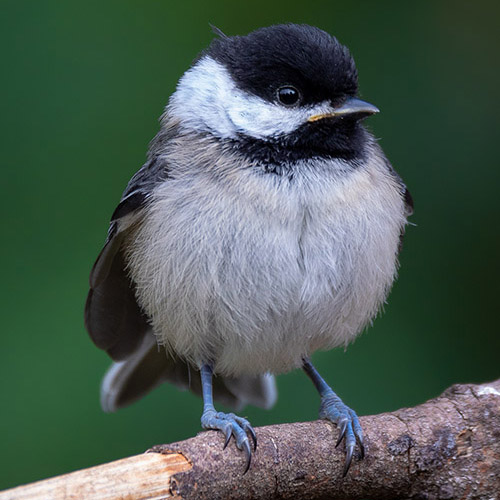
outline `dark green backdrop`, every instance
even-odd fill
[[[88,339],[82,320],[88,273],[104,239],[108,219],[128,179],[143,162],[148,142],[158,129],[157,120],[180,75],[212,37],[208,23],[214,23],[229,34],[245,33],[257,27],[287,21],[310,23],[324,28],[350,47],[358,65],[362,95],[383,111],[368,122],[415,197],[416,211],[406,237],[400,274],[383,316],[348,350],[316,354],[316,364],[346,402],[363,414],[387,411],[424,401],[455,382],[483,382],[500,375],[500,345],[498,332],[499,162],[499,65],[498,2],[305,1],[192,1],[142,0],[80,1],[2,0],[0,21],[2,198],[0,384],[0,489],[141,452],[154,444],[184,439],[198,432],[201,400],[166,385],[135,405],[111,416],[101,413],[98,398],[99,382],[110,361]],[[318,398],[307,378],[298,372],[279,377],[280,399],[271,413],[249,408],[244,413],[257,425],[317,418]]]

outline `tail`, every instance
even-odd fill
[[[101,390],[101,404],[104,411],[111,412],[128,405],[138,399],[163,382],[169,382],[184,390],[188,389],[201,396],[201,383],[198,370],[185,362],[167,353],[163,349],[158,347],[155,337],[151,332],[147,332],[138,348],[127,359],[113,363],[103,379]],[[214,400],[237,411],[248,404],[267,409],[275,404],[277,397],[277,390],[274,376],[269,374],[257,376],[223,377],[215,377],[213,382]]]

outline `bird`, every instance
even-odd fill
[[[277,399],[275,375],[302,368],[320,394],[320,417],[339,427],[338,445],[345,442],[344,476],[348,471],[354,455],[364,457],[363,432],[357,414],[341,400],[310,362],[313,352],[347,345],[370,324],[386,300],[397,273],[402,238],[414,205],[410,193],[363,121],[380,110],[359,97],[357,67],[348,49],[329,33],[310,25],[289,23],[262,27],[242,36],[228,36],[214,27],[215,36],[182,76],[161,117],[159,131],[150,144],[145,164],[132,176],[111,218],[107,239],[90,273],[90,288],[85,307],[85,325],[94,343],[114,360],[101,385],[101,403],[104,411],[114,411],[133,402],[164,381],[198,394],[203,397],[202,428],[223,432],[226,447],[232,438],[243,454],[246,474],[257,445],[256,433],[248,420],[233,413],[218,412],[214,404],[222,403],[237,412],[248,404],[270,409]]]

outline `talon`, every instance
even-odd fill
[[[201,420],[202,427],[205,429],[212,429],[221,431],[224,435],[225,439],[223,450],[227,447],[230,442],[232,437],[234,436],[237,448],[245,453],[246,465],[244,473],[248,472],[251,462],[251,456],[252,452],[248,434],[250,435],[255,449],[256,445],[256,434],[249,422],[245,419],[232,414],[225,414],[221,412],[217,413],[209,410],[203,413]]]
[[[342,401],[327,384],[311,363],[308,358],[303,358],[303,369],[313,382],[320,394],[321,398],[319,417],[328,420],[338,426],[339,434],[335,447],[338,447],[344,438],[346,454],[343,475],[345,477],[350,467],[357,441],[360,449],[360,457],[363,458],[365,453],[363,439],[363,435],[360,423],[356,413],[342,402]]]
[[[228,445],[232,436],[234,436],[237,448],[244,452],[246,460],[246,466],[244,474],[249,470],[251,462],[251,449],[248,436],[249,432],[254,444],[254,449],[256,446],[256,436],[254,431],[248,420],[231,413],[216,412],[213,405],[212,382],[213,371],[211,365],[205,364],[200,368],[204,406],[203,412],[201,418],[201,424],[203,429],[212,429],[221,431],[225,437],[224,450]]]
[[[362,433],[361,435],[356,434],[357,441],[359,445],[360,451],[360,459],[363,459],[365,455],[365,449],[364,444],[363,437]]]
[[[249,426],[245,426],[245,431],[248,431],[252,439],[254,446],[254,451],[256,450],[257,446],[257,437],[255,432],[251,425],[247,425]]]
[[[246,467],[243,474],[247,473],[250,467],[251,461],[251,450],[250,445],[248,439],[245,439],[241,444],[242,447],[246,457],[247,462],[246,463]]]
[[[344,478],[347,474],[351,464],[353,455],[354,448],[354,444],[350,444],[346,449],[346,457],[343,472],[343,476]]]
[[[341,443],[344,437],[348,426],[348,421],[346,420],[344,420],[338,424],[339,426],[339,433],[340,431],[339,437],[336,443],[335,447],[338,447],[340,443]]]
[[[350,410],[352,428],[357,442],[359,444],[360,452],[360,459],[363,459],[365,454],[363,432],[357,416],[355,412]]]
[[[324,408],[320,412],[320,416],[327,419],[336,424],[339,430],[339,435],[335,447],[339,446],[344,439],[346,452],[345,463],[343,471],[343,478],[349,472],[357,442],[360,450],[359,457],[360,459],[364,458],[365,453],[362,429],[357,416],[355,412],[346,406],[341,401],[334,405],[328,405],[323,402]]]
[[[225,450],[229,443],[232,435],[232,428],[229,424],[224,432],[225,436],[225,442],[223,448],[223,450]]]

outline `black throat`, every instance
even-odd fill
[[[345,118],[341,119],[326,119],[322,122],[307,123],[289,135],[266,139],[259,139],[241,135],[237,138],[229,141],[230,146],[247,157],[250,162],[259,164],[267,171],[279,174],[287,171],[286,166],[290,166],[300,161],[312,159],[342,159],[352,164],[353,168],[365,159],[370,136],[358,120]]]

